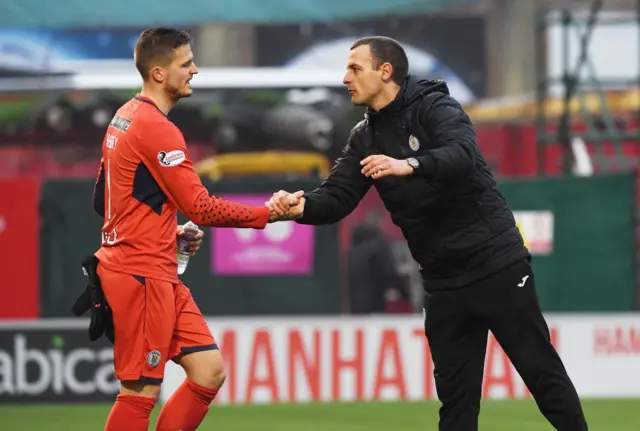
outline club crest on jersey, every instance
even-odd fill
[[[161,166],[166,167],[173,167],[178,165],[185,161],[186,157],[184,152],[181,150],[173,150],[168,152],[162,151],[158,153],[158,159]]]
[[[419,141],[414,135],[410,135],[409,140],[409,144],[410,148],[414,151],[416,151],[419,149],[420,145]]]
[[[149,366],[154,367],[158,366],[160,362],[161,356],[160,352],[158,350],[154,350],[150,352],[149,352],[146,358],[146,360]]]

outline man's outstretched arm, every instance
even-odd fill
[[[210,196],[196,172],[188,155],[184,139],[178,129],[171,124],[159,123],[153,141],[141,144],[141,157],[163,191],[171,202],[188,218],[199,226],[249,228],[256,228],[261,229],[265,227],[270,217],[269,209],[262,207],[255,207],[232,202],[216,196]]]
[[[352,212],[367,192],[371,185],[371,180],[361,174],[360,157],[353,144],[353,134],[344,150],[342,156],[337,159],[329,175],[318,188],[310,192],[304,193],[304,199],[296,196],[287,197],[288,193],[282,191],[274,195],[269,202],[270,208],[280,208],[281,214],[286,211],[287,215],[279,219],[293,219],[302,224],[318,225],[335,223],[342,219]]]

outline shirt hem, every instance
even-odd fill
[[[144,277],[155,280],[164,281],[175,284],[179,283],[180,281],[177,276],[173,277],[136,269],[120,265],[116,265],[100,260],[100,256],[97,252],[96,256],[100,261],[100,263],[104,268],[110,271],[132,275]]]

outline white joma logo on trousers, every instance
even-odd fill
[[[529,277],[529,275],[528,275],[524,277],[523,277],[521,282],[518,285],[518,287],[522,287],[524,286],[526,282]]]

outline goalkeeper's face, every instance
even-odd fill
[[[172,96],[174,100],[190,96],[193,91],[190,82],[194,75],[198,73],[198,69],[193,61],[193,54],[190,45],[184,45],[174,50],[173,61],[168,65],[166,79],[164,85],[165,91]]]

